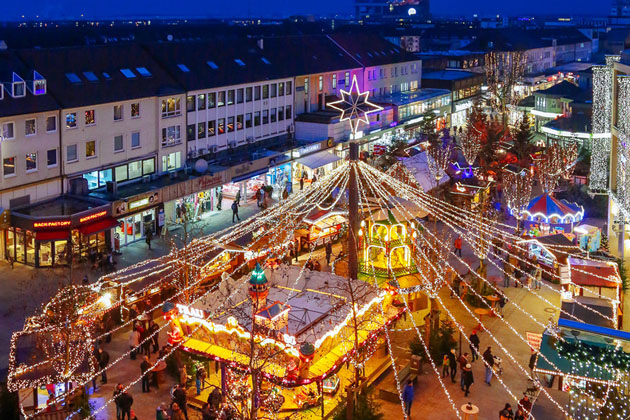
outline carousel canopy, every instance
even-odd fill
[[[559,219],[559,223],[574,223],[582,220],[584,212],[582,207],[575,203],[570,203],[565,200],[559,200],[547,193],[545,193],[531,200],[523,213],[527,215],[529,219],[534,219],[538,217],[542,218],[544,222],[548,223],[551,218],[555,217]]]

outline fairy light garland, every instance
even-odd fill
[[[609,175],[608,164],[610,149],[612,114],[612,75],[613,71],[612,66],[595,66],[592,68],[593,76],[593,98],[592,121],[593,134],[602,134],[606,136],[593,136],[591,143],[591,165],[589,177],[589,188],[594,191],[599,191],[606,190],[608,186],[608,177]]]

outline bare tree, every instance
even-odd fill
[[[558,142],[548,147],[542,157],[537,161],[537,165],[539,173],[539,178],[545,192],[553,192],[562,178],[569,178],[573,172],[578,156],[578,147],[577,143],[571,143],[561,146]]]
[[[518,218],[529,202],[532,191],[532,177],[528,171],[522,171],[517,173],[507,172],[503,175],[503,189],[507,206],[517,218]]]
[[[490,100],[490,104],[492,108],[500,113],[502,117],[502,122],[505,127],[507,118],[507,106],[515,104],[519,98],[514,89],[516,84],[523,75],[525,70],[526,58],[526,53],[522,51],[504,52],[497,52],[493,51],[485,54],[485,71],[488,88],[491,95]]]

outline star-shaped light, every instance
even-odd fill
[[[369,101],[369,91],[361,92],[359,90],[358,83],[355,74],[352,80],[350,91],[340,90],[343,99],[328,104],[328,106],[341,111],[340,121],[350,121],[353,138],[358,131],[358,127],[361,122],[369,125],[369,114],[383,110],[383,108]]]

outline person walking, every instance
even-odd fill
[[[449,374],[449,364],[450,360],[448,356],[448,354],[444,354],[443,358],[442,373],[441,377],[443,378]]]
[[[153,353],[157,353],[159,349],[159,340],[158,342],[159,336],[159,332],[158,334],[159,326],[154,322],[153,318],[149,320],[148,328],[148,332],[151,337],[151,341],[153,345],[152,351]]]
[[[234,224],[235,222],[234,218],[236,217],[240,222],[240,218],[238,214],[238,209],[239,207],[238,200],[235,199],[232,204],[231,207],[233,214],[233,218],[232,216],[233,222]]]
[[[459,356],[458,362],[460,367],[461,372],[460,375],[460,382],[461,390],[464,391],[464,379],[465,375],[464,373],[464,369],[467,364],[469,364],[468,353],[465,353]]]
[[[510,287],[510,278],[513,274],[513,268],[511,264],[510,263],[510,255],[508,252],[504,260],[504,278],[503,287],[506,288]]]
[[[332,254],[332,240],[331,240],[326,243],[325,249],[327,265],[331,266],[330,265],[330,261]]]
[[[182,412],[185,419],[188,420],[187,409],[187,395],[184,387],[180,383],[173,392],[174,403],[173,406],[177,405]]]
[[[514,415],[514,420],[528,420],[525,418],[525,414],[522,408],[521,407],[517,407],[516,413]]]
[[[122,393],[123,385],[120,383],[118,383],[113,392],[113,397],[116,408],[116,420],[121,420],[122,413],[119,402],[119,397]]]
[[[140,333],[135,326],[134,326],[131,331],[129,336],[128,343],[131,350],[130,355],[130,359],[135,361],[136,357],[137,347],[139,346],[140,340]]]
[[[109,362],[110,358],[109,354],[106,351],[99,347],[98,351],[98,355],[97,359],[99,364],[99,368],[102,370],[101,377],[101,383],[106,385],[107,381],[107,373],[106,368]]]
[[[457,361],[456,356],[455,349],[451,349],[448,355],[450,371],[450,375],[452,383],[456,383],[455,378],[457,370]]]
[[[468,396],[470,392],[470,388],[474,382],[474,378],[471,364],[469,363],[464,367],[463,372],[463,376],[465,396],[467,397]]]
[[[455,252],[456,255],[462,256],[462,240],[461,236],[458,236],[455,240],[454,242]]]
[[[131,408],[133,404],[133,397],[129,394],[127,390],[123,390],[118,397],[118,402],[120,407],[121,413],[121,420],[125,420],[125,418],[132,420],[131,415]]]
[[[151,368],[151,364],[149,360],[149,357],[145,355],[143,358],[143,361],[140,366],[141,371],[142,375],[142,392],[150,392],[149,369]]]
[[[241,197],[241,193],[240,188],[239,188],[236,193],[235,197],[235,201],[236,201],[238,206],[240,206]]]
[[[299,182],[300,184],[300,191],[303,191],[304,183],[304,177],[301,177]]]
[[[491,351],[491,347],[488,347],[484,353],[483,354],[483,359],[485,362],[485,383],[489,386],[491,386],[491,380],[493,371],[494,361],[494,357]]]
[[[519,407],[523,412],[523,416],[525,419],[529,419],[531,413],[532,405],[531,401],[530,401],[528,396],[525,394],[523,398],[519,401]]]
[[[534,288],[537,289],[541,289],[542,281],[542,268],[539,262],[537,262],[534,277]]]
[[[504,409],[499,412],[499,420],[514,420],[514,414],[512,410],[510,403],[506,403]]]
[[[403,391],[403,399],[405,410],[407,417],[410,417],[411,413],[411,408],[413,401],[414,395],[414,391],[413,384],[411,380],[409,380]]]
[[[531,348],[531,353],[528,366],[532,374],[533,374],[533,370],[536,364],[537,358],[537,354],[536,350],[532,349]]]
[[[470,344],[469,346],[471,351],[472,357],[472,362],[473,362],[479,358],[479,349],[480,341],[476,330],[473,330],[469,338]]]
[[[151,243],[153,236],[153,232],[151,227],[147,228],[145,235],[145,240],[148,246],[148,249],[151,250]]]
[[[499,314],[502,318],[503,314],[503,310],[508,301],[507,297],[502,293],[501,292],[500,297],[498,303],[499,310]]]
[[[262,186],[261,188],[257,189],[255,195],[255,197],[257,201],[257,207],[262,207],[261,203],[262,191]]]
[[[222,203],[223,197],[222,188],[218,186],[217,191],[218,191],[217,196],[217,202],[216,207],[218,211],[221,211],[222,207]]]

